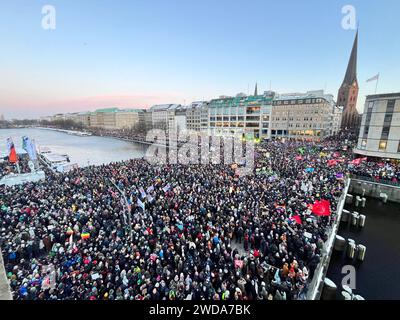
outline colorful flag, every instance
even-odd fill
[[[305,149],[303,148],[298,148],[298,152],[303,155],[305,151]]]
[[[308,167],[308,169],[307,167],[305,171],[308,173],[310,173],[314,172],[315,169],[311,167]]]
[[[148,187],[146,191],[148,192],[146,193],[149,193],[153,191],[154,190],[154,186],[152,185],[149,187]]]
[[[150,194],[147,194],[147,199],[150,204],[154,199]]]
[[[275,204],[275,207],[277,210],[284,211],[286,210],[286,206],[285,205],[281,205]]]
[[[90,237],[90,233],[86,232],[85,232],[81,234],[81,238],[84,239],[89,239]]]
[[[302,156],[296,156],[295,159],[298,160],[298,161],[303,159]]]
[[[336,179],[340,180],[343,179],[344,179],[344,173],[337,173],[336,175]]]
[[[137,199],[137,205],[143,209],[144,211],[145,209],[145,204],[139,199]]]
[[[318,201],[319,200],[315,201],[313,205],[312,212],[317,216],[331,216],[330,203],[328,200],[324,200]]]
[[[131,207],[133,202],[132,199],[132,194],[127,200],[128,206],[128,210],[131,211]]]
[[[358,158],[351,161],[350,160],[350,164],[357,165],[361,164],[362,161],[366,161],[367,160],[366,156],[365,158]]]
[[[300,216],[299,215],[295,215],[293,216],[289,219],[293,221],[297,223],[295,224],[302,224],[302,221]]]
[[[14,144],[11,138],[8,138],[7,141],[7,145],[9,149],[9,162],[13,163],[17,163],[18,162],[18,158]]]
[[[13,141],[11,137],[9,137],[6,139],[7,147],[7,153],[10,154],[11,148],[14,144],[13,145]]]
[[[166,192],[169,190],[170,190],[170,184],[168,183],[167,185],[163,187],[163,191]]]
[[[143,188],[141,186],[139,189],[140,194],[141,192],[141,197],[144,199],[146,196],[146,194]]]
[[[333,166],[337,164],[337,160],[331,159],[333,160],[328,160],[327,164],[328,162],[328,166]]]
[[[33,161],[37,160],[36,147],[35,149],[34,141],[29,139],[29,137],[25,136],[23,136],[22,139],[22,147],[28,154],[30,159]]]

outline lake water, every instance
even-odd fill
[[[80,166],[106,164],[111,162],[143,157],[146,150],[146,145],[136,143],[132,143],[112,138],[91,136],[87,137],[82,137],[55,131],[32,128],[26,128],[22,129],[0,129],[0,156],[7,156],[6,139],[11,136],[19,153],[22,149],[22,136],[25,135],[36,141],[36,146],[41,146],[48,147],[52,152],[64,154],[68,154],[72,163],[76,163]]]
[[[397,269],[400,263],[400,204],[389,202],[385,204],[380,200],[371,198],[367,198],[366,207],[364,208],[346,204],[345,208],[350,211],[356,211],[366,216],[365,228],[360,228],[350,227],[349,224],[341,223],[338,233],[346,239],[350,238],[355,240],[356,244],[362,244],[366,246],[366,253],[364,262],[350,261],[344,257],[344,253],[333,252],[327,275],[339,288],[343,278],[346,273],[342,273],[342,266],[348,264],[354,265],[356,272],[356,288],[355,293],[359,294],[368,300],[381,299],[400,299],[400,273]]]

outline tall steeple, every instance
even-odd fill
[[[345,84],[350,85],[355,84],[353,83],[357,81],[357,59],[358,39],[358,29],[357,31],[351,53],[346,72],[344,80],[342,85]]]
[[[258,94],[257,87],[257,83],[256,81],[255,87],[254,96],[257,96]]]
[[[342,129],[349,129],[355,132],[358,130],[359,122],[360,118],[357,109],[357,101],[359,89],[358,85],[357,76],[357,60],[358,38],[358,30],[357,30],[346,72],[343,82],[338,92],[337,105],[343,107],[342,121],[341,124]]]

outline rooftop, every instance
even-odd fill
[[[311,91],[307,91],[306,93],[290,93],[280,94],[276,95],[274,100],[276,101],[285,100],[289,100],[306,99],[319,98],[323,99],[331,103],[333,102],[333,95],[331,94],[326,94],[325,95],[324,90],[315,90]]]
[[[397,98],[400,98],[400,92],[396,93],[385,93],[381,94],[367,95],[366,99],[368,100],[377,99]]]

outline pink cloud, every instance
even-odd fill
[[[171,103],[183,103],[185,97],[180,93],[162,93],[155,95],[143,93],[127,94],[117,94],[101,95],[85,97],[75,97],[55,100],[45,96],[31,96],[33,95],[18,96],[8,97],[7,101],[2,101],[4,113],[10,113],[10,115],[15,115],[19,117],[23,114],[24,117],[43,115],[50,115],[61,112],[68,112],[91,111],[99,108],[108,107],[141,108],[148,108],[154,104]]]

